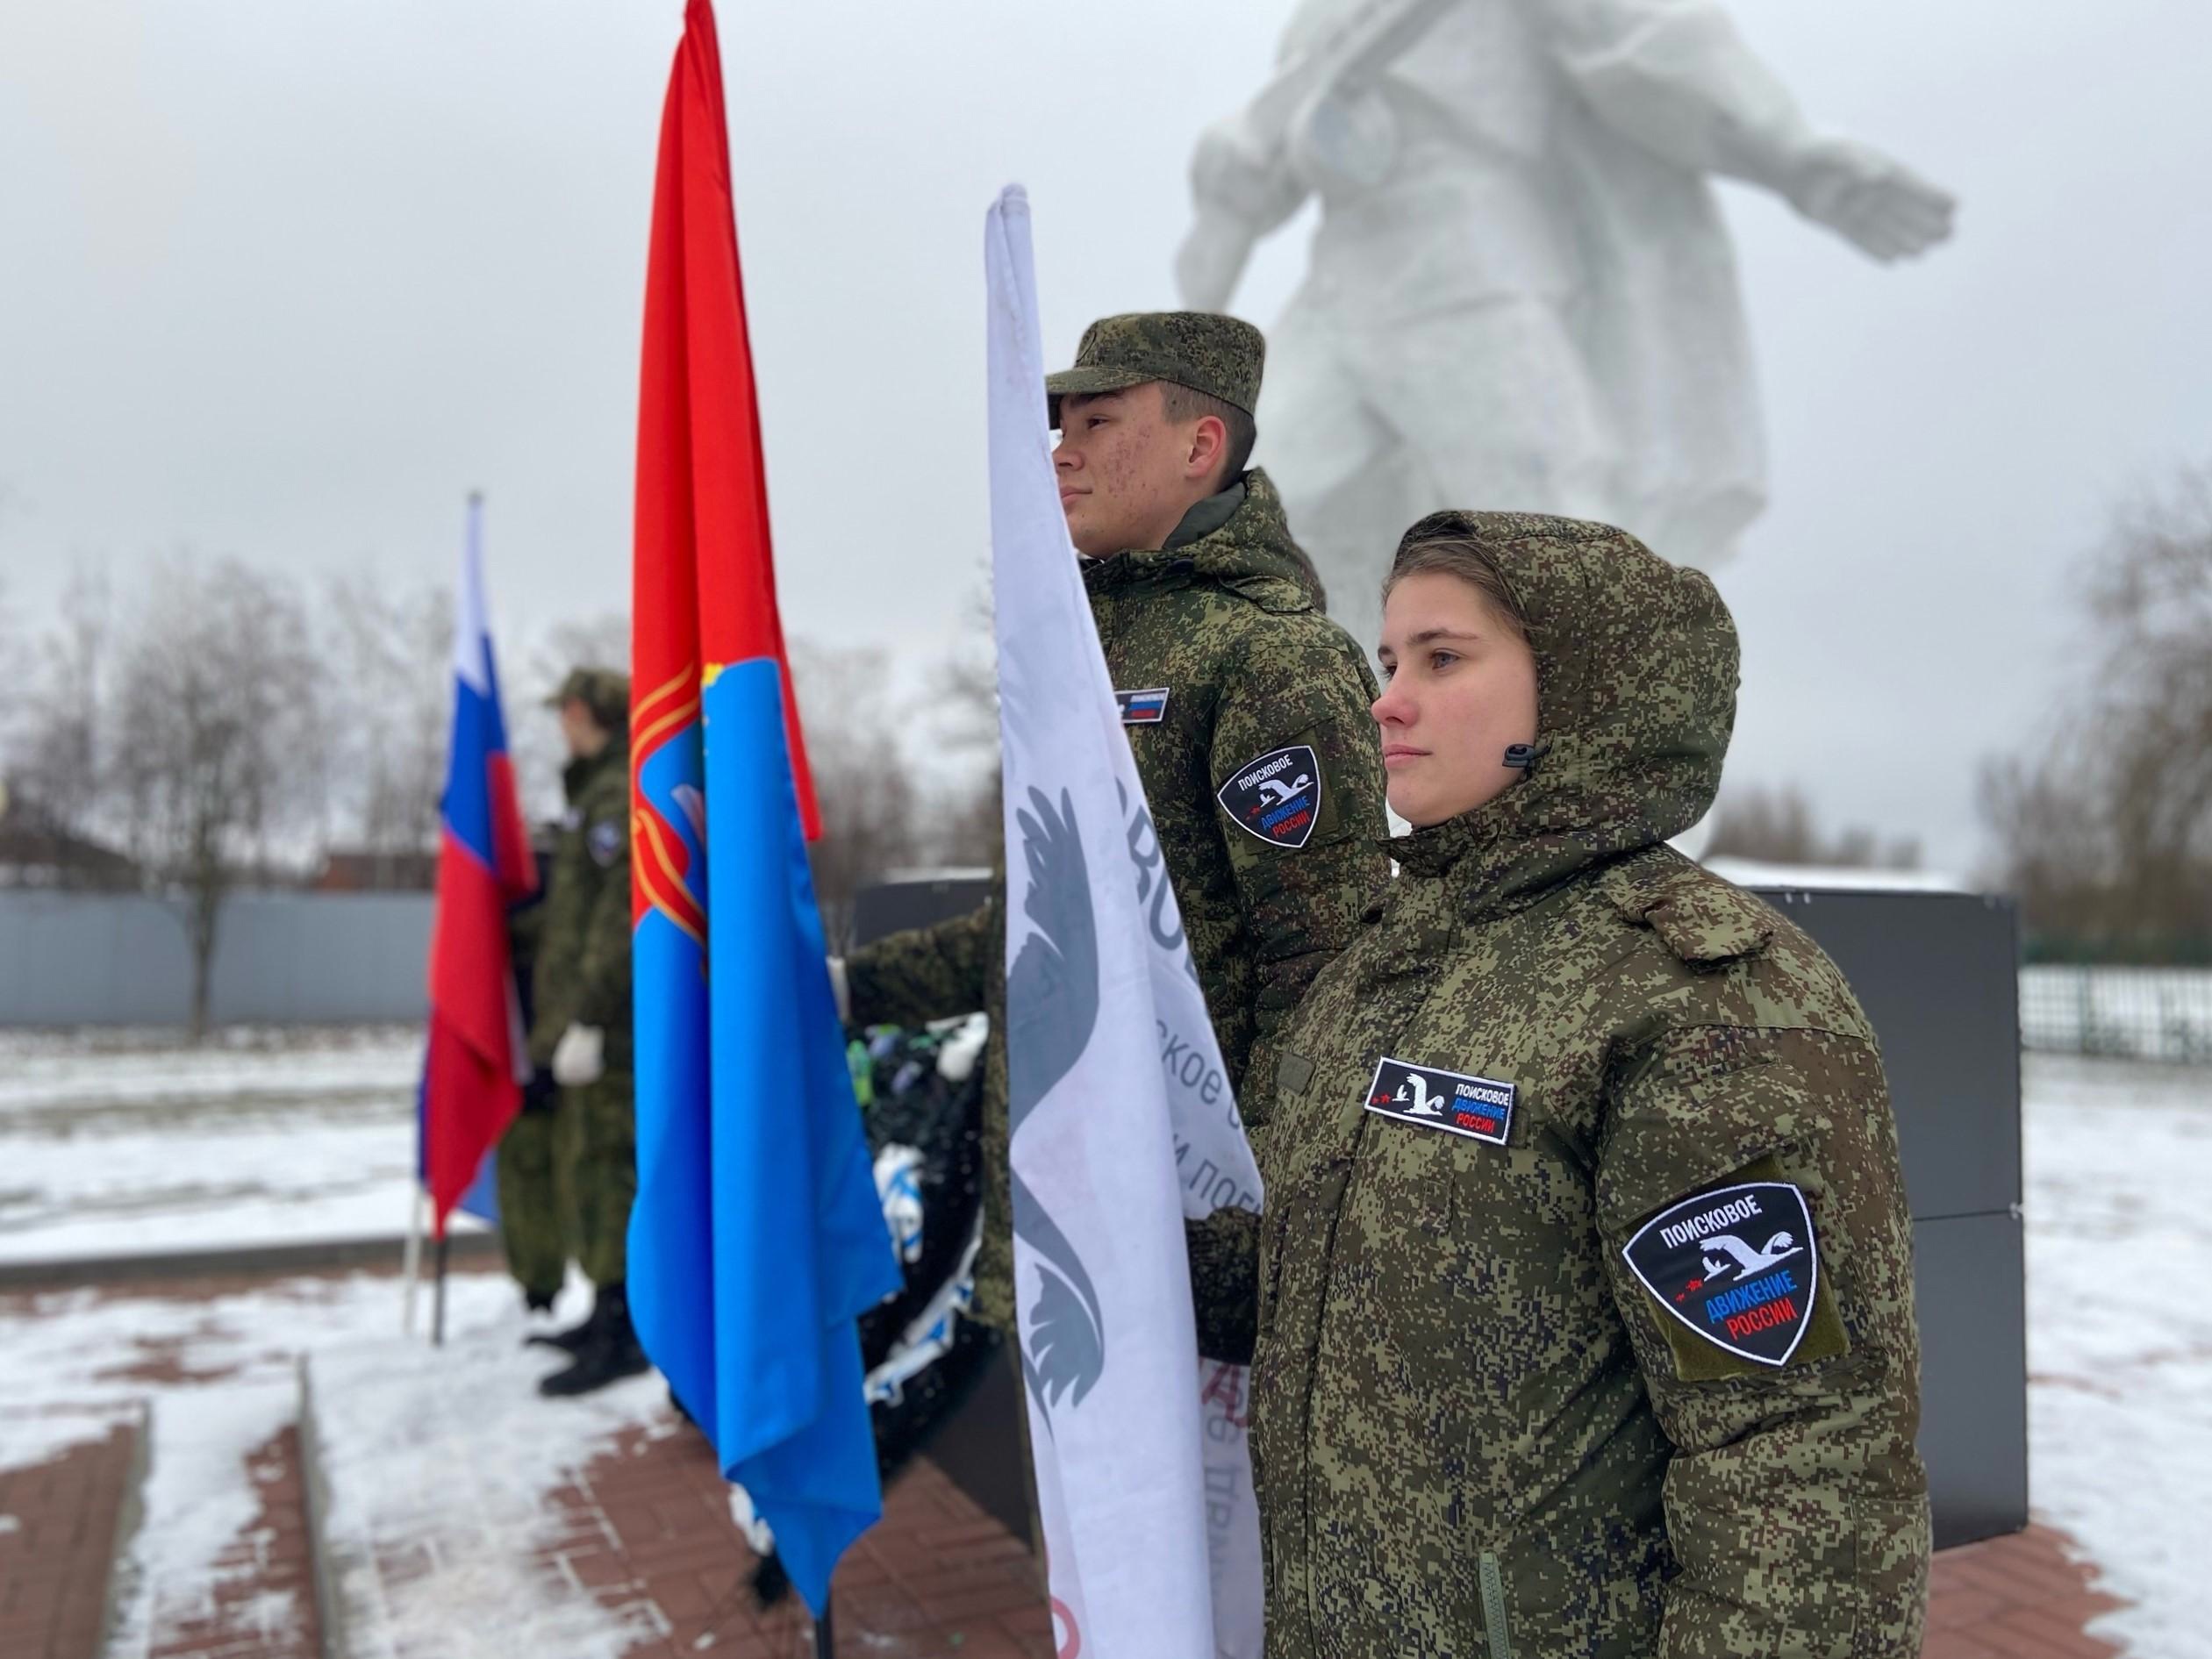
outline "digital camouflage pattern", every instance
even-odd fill
[[[518,1113],[503,1134],[498,1148],[496,1173],[502,1245],[509,1273],[526,1293],[542,1298],[556,1296],[564,1282],[569,1254],[563,1203],[557,1175],[557,1112],[545,1111]]]
[[[562,774],[569,806],[555,840],[533,984],[536,1006],[527,1048],[533,1065],[549,1067],[555,1048],[571,1023],[603,1031],[605,1075],[587,1087],[562,1089],[555,1117],[555,1162],[562,1224],[583,1270],[598,1285],[623,1279],[628,1214],[636,1188],[631,990],[631,899],[627,716],[612,726],[611,740],[597,756],[573,758]]]
[[[503,1134],[497,1151],[496,1180],[503,1248],[509,1272],[526,1294],[535,1298],[551,1298],[563,1286],[569,1254],[555,1170],[555,1109],[558,1092],[542,1069],[525,1087],[522,1108]],[[524,1019],[527,1022],[534,1011],[534,977],[545,915],[544,891],[550,860],[546,850],[536,852],[540,880],[536,890],[507,911],[511,962]]]
[[[626,1068],[611,1069],[591,1084],[562,1090],[560,1105],[554,1115],[555,1182],[561,1202],[561,1221],[579,1267],[596,1286],[616,1285],[626,1279],[627,1228],[636,1190],[634,1076]]]
[[[617,726],[607,746],[596,756],[572,759],[562,772],[568,807],[557,833],[543,902],[539,948],[533,969],[534,1012],[528,1038],[528,1055],[534,1066],[548,1067],[561,1037],[572,1022],[605,1030],[608,1069],[628,1069],[631,1052],[629,786],[626,726]]]
[[[1255,410],[1264,369],[1264,338],[1256,327],[1238,318],[1213,312],[1130,313],[1100,319],[1091,325],[1080,340],[1074,367],[1047,376],[1048,404],[1054,425],[1058,426],[1059,398],[1064,395],[1092,395],[1158,381],[1171,382],[1214,397],[1249,414]]]
[[[1168,689],[1160,720],[1126,727],[1222,1055],[1232,1081],[1272,1071],[1271,1038],[1321,969],[1359,929],[1359,914],[1386,878],[1382,769],[1370,706],[1377,692],[1363,652],[1317,608],[1271,483],[1259,471],[1193,509],[1166,549],[1130,552],[1085,564],[1084,576],[1107,665],[1118,689]],[[896,934],[855,953],[846,966],[855,1021],[911,1025],[982,1007],[992,1016],[983,1111],[987,1183],[985,1240],[976,1267],[978,1315],[1011,1325],[1012,1269],[1007,1184],[1008,1098],[1003,1041],[1004,930],[997,901],[941,926]],[[1310,838],[1296,848],[1270,844],[1231,819],[1216,793],[1253,760],[1290,745],[1309,746],[1316,757],[1321,797]],[[1249,1271],[1249,1255],[1228,1269]]]
[[[1357,941],[1325,971],[1282,1034],[1276,1093],[1256,1139],[1264,1178],[1251,1427],[1265,1539],[1270,1659],[1420,1654],[1440,1659],[1910,1658],[1920,1651],[1929,1537],[1921,1462],[1910,1239],[1893,1119],[1873,1033],[1834,964],[1779,914],[1663,847],[1710,804],[1733,720],[1738,661],[1733,623],[1705,576],[1666,565],[1617,530],[1554,518],[1483,512],[1424,521],[1480,539],[1531,619],[1540,677],[1540,754],[1532,773],[1484,808],[1394,842],[1402,871]],[[1677,1324],[1625,1267],[1621,1246],[1657,1210],[1740,1174],[1798,1183],[1813,1213],[1820,1263],[1812,1331],[1779,1369],[1734,1357]],[[1364,1110],[1380,1057],[1511,1083],[1515,1099],[1502,1147]]]

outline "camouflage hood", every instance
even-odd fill
[[[1407,540],[1446,531],[1472,537],[1489,552],[1528,620],[1540,680],[1537,757],[1529,775],[1480,809],[1392,841],[1393,855],[1414,874],[1450,875],[1476,912],[1512,906],[1586,867],[1673,837],[1699,821],[1714,802],[1733,725],[1740,667],[1733,619],[1705,574],[1667,563],[1625,533],[1603,525],[1514,512],[1444,512],[1425,518],[1407,532]]]
[[[1225,521],[1186,542],[1171,536],[1169,548],[1130,551],[1084,563],[1085,586],[1092,594],[1107,594],[1151,581],[1178,584],[1192,579],[1208,581],[1240,592],[1275,610],[1321,606],[1321,597],[1309,562],[1292,538],[1280,497],[1264,472],[1255,468],[1236,486],[1242,495]],[[1192,511],[1195,516],[1224,498],[1219,495]]]

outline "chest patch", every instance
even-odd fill
[[[1170,691],[1168,687],[1131,690],[1115,690],[1114,695],[1119,707],[1121,723],[1127,726],[1157,724],[1163,720]]]
[[[586,836],[587,847],[596,863],[604,868],[612,864],[622,850],[623,833],[621,825],[614,820],[609,819],[592,825]]]
[[[1239,826],[1268,845],[1293,850],[1304,847],[1313,834],[1322,803],[1320,769],[1314,748],[1306,745],[1293,745],[1267,752],[1242,766],[1218,791],[1216,798]]]
[[[1516,1095],[1514,1083],[1415,1065],[1386,1056],[1380,1060],[1364,1102],[1366,1111],[1405,1123],[1501,1145],[1507,1144]]]
[[[1751,1182],[1720,1187],[1679,1201],[1651,1218],[1622,1248],[1628,1265],[1664,1312],[1707,1342],[1731,1355],[1769,1367],[1781,1367],[1796,1352],[1812,1319],[1817,1283],[1817,1248],[1808,1207],[1798,1185],[1779,1182]]]

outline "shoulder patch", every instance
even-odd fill
[[[586,845],[595,862],[604,868],[612,864],[623,851],[624,835],[622,824],[613,819],[606,819],[594,824],[586,835]]]
[[[1321,769],[1314,749],[1310,745],[1296,744],[1269,751],[1239,767],[1216,793],[1218,801],[1239,827],[1269,845],[1294,851],[1307,845],[1320,817],[1322,788]]]
[[[1794,1359],[1810,1361],[1842,1353],[1848,1344],[1829,1295],[1821,1294],[1819,1245],[1811,1210],[1800,1185],[1785,1179],[1772,1158],[1761,1158],[1733,1177],[1678,1199],[1649,1218],[1621,1248],[1625,1263],[1663,1314],[1659,1323],[1680,1378],[1700,1380],[1781,1369]]]

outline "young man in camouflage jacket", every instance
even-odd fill
[[[1381,765],[1369,706],[1377,692],[1363,649],[1325,616],[1322,594],[1263,471],[1247,469],[1265,347],[1258,331],[1236,318],[1199,312],[1106,318],[1085,332],[1073,368],[1049,377],[1062,499],[1125,725],[1231,1083],[1272,1074],[1271,1037],[1323,965],[1351,939],[1361,911],[1387,876]],[[1003,914],[995,898],[965,918],[877,940],[843,964],[852,1019],[910,1025],[983,1007],[993,1018],[982,1110],[986,1179],[984,1238],[977,1265],[977,1312],[1003,1327],[1013,1324],[1008,1202]],[[1208,1234],[1192,1240],[1204,1278]]]

